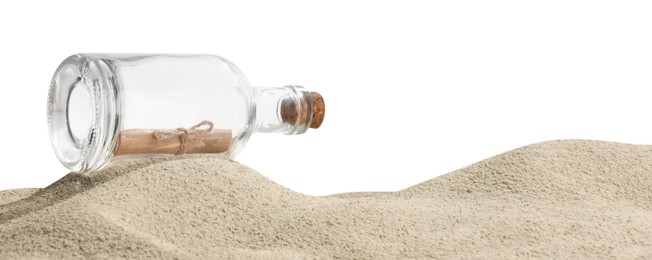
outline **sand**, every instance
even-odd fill
[[[306,196],[282,187],[243,165],[218,156],[201,155],[187,156],[171,156],[120,162],[100,172],[85,175],[70,174],[44,189],[9,190],[0,192],[0,258],[67,258],[82,257],[105,258],[351,258],[368,259],[401,258],[652,258],[652,147],[596,141],[551,141],[518,148],[397,192],[356,193],[319,197]]]

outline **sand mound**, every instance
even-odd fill
[[[511,258],[542,257],[602,258],[607,256],[651,258],[652,252],[652,147],[592,141],[555,141],[526,146],[488,159],[398,192],[341,194],[323,197],[311,197],[296,193],[278,185],[246,167],[218,156],[203,155],[155,158],[120,162],[103,171],[87,175],[71,174],[41,190],[13,190],[0,192],[0,256],[6,258],[29,257],[96,257],[211,258],[235,256],[241,258],[301,258],[308,257],[345,258],[506,257]]]

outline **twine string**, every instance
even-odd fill
[[[204,120],[199,123],[195,125],[188,129],[182,128],[178,128],[174,130],[155,130],[152,135],[154,139],[158,140],[164,140],[174,138],[178,138],[180,142],[180,146],[178,152],[175,154],[179,155],[184,153],[186,148],[186,142],[189,135],[206,133],[210,133],[213,129],[213,123],[210,121]]]

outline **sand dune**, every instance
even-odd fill
[[[226,257],[249,258],[439,258],[462,257],[497,258],[549,257],[560,258],[602,258],[607,257],[652,258],[652,147],[594,141],[553,141],[531,145],[507,152],[398,192],[358,193],[311,197],[288,190],[246,167],[218,156],[203,155],[150,158],[136,161],[122,161],[100,172],[86,175],[70,174],[45,189],[8,190],[0,192],[0,258],[48,257],[60,258],[83,257],[221,258]]]

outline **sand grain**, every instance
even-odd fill
[[[84,257],[111,258],[206,258],[210,257],[267,258],[430,258],[470,257],[479,258],[521,258],[525,257],[566,258],[652,258],[652,147],[594,141],[553,141],[531,145],[507,152],[398,192],[347,194],[319,197],[306,196],[284,188],[246,167],[218,156],[202,155],[158,158],[122,162],[100,172],[89,175],[70,174],[45,189],[1,191],[0,196],[0,258],[48,257],[59,258]]]

